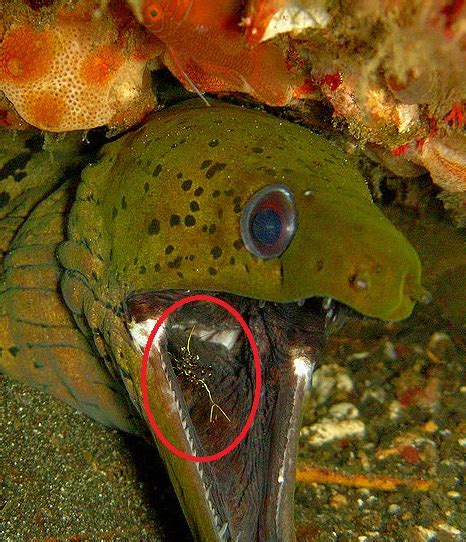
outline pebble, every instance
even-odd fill
[[[416,526],[416,529],[419,535],[418,541],[423,542],[433,542],[437,540],[436,532],[430,529],[425,528],[421,526]]]
[[[398,355],[396,351],[396,348],[394,343],[390,341],[386,341],[384,347],[384,353],[387,358],[391,360],[395,360],[398,359]]]
[[[346,360],[348,361],[363,360],[368,358],[371,354],[371,352],[365,351],[361,352],[357,352],[347,356]]]
[[[433,433],[437,431],[439,427],[438,426],[433,420],[430,420],[424,424],[423,429],[424,431],[429,433]]]
[[[439,529],[447,533],[452,535],[457,536],[461,535],[461,531],[457,528],[446,523],[441,523],[437,525]]]
[[[327,419],[309,426],[309,431],[311,435],[308,440],[309,444],[316,446],[321,446],[327,443],[345,438],[363,438],[365,434],[365,424],[360,420],[349,420],[335,421]]]
[[[325,365],[315,371],[313,377],[312,396],[316,405],[320,405],[326,402],[336,391],[344,393],[350,393],[353,389],[354,385],[352,380],[346,370],[337,364],[336,363]]]
[[[397,400],[395,400],[390,403],[389,408],[389,416],[391,420],[397,420],[401,414],[402,410],[401,403]]]
[[[395,504],[391,504],[388,508],[388,512],[393,515],[397,515],[400,513],[401,509],[399,505]]]
[[[337,509],[345,506],[349,503],[347,497],[339,493],[335,494],[330,500],[330,504],[332,507]]]
[[[450,491],[448,492],[447,493],[448,497],[452,498],[453,499],[458,499],[462,496],[461,495],[458,491]]]
[[[346,402],[343,402],[332,405],[329,410],[329,415],[336,420],[349,419],[355,419],[359,417],[359,411],[355,405],[351,403]]]

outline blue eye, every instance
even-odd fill
[[[278,184],[274,184],[265,187],[254,194],[246,205],[241,218],[241,235],[246,248],[253,254],[263,259],[268,259],[278,257],[285,251],[294,236],[297,227],[296,212],[292,194],[286,186]]]
[[[279,240],[281,231],[281,222],[279,214],[275,211],[270,209],[259,210],[252,220],[252,233],[254,238],[258,241],[266,245],[274,245]]]

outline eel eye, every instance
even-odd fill
[[[268,259],[278,257],[287,249],[296,231],[297,226],[296,211],[292,194],[286,186],[279,184],[273,184],[263,188],[254,194],[246,205],[241,218],[241,235],[246,248],[253,254],[263,259]]]

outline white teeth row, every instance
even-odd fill
[[[330,309],[332,306],[334,301],[333,298],[329,297],[325,297],[323,300],[322,305],[323,309],[326,310]]]
[[[172,390],[173,402],[177,410],[185,435],[190,447],[190,454],[197,456],[198,454],[195,447],[194,440],[191,435],[189,425],[188,427],[187,418],[183,417],[181,406],[177,398],[174,390]],[[209,508],[213,518],[214,523],[218,529],[220,522],[220,518],[211,499],[210,492],[210,487],[208,487],[205,480],[204,471],[200,462],[194,462],[205,490],[205,497]],[[223,535],[222,533],[225,526],[228,527],[228,524],[224,524],[219,534],[223,542]],[[171,389],[171,385],[169,379],[167,379]]]
[[[219,532],[219,535],[222,541],[226,540],[228,539],[224,536],[227,534],[228,528],[228,524],[229,523],[225,522]]]
[[[167,366],[161,354],[160,359],[162,368],[166,376],[173,406],[174,406],[178,415],[187,440],[190,447],[190,453],[193,455],[198,455],[195,446],[194,440],[191,434],[187,418],[183,416],[183,412],[179,401],[169,379],[168,375]],[[150,334],[156,323],[155,319],[148,319],[140,323],[132,322],[129,325],[129,330],[136,348],[142,354],[145,348]],[[217,527],[219,536],[222,541],[226,540],[225,535],[228,530],[228,523],[221,524],[221,520],[211,499],[210,492],[210,487],[207,487],[204,477],[204,472],[201,463],[195,462],[196,467],[205,490],[206,500],[213,518],[214,523]],[[160,342],[165,331],[162,325],[153,342],[152,348],[157,348],[161,353],[161,347]],[[218,341],[224,344],[233,341],[231,336],[227,337],[223,337],[223,341]],[[239,332],[230,332],[237,338]]]
[[[328,324],[332,322],[336,319],[337,314],[337,310],[336,305],[333,298],[327,297],[328,298],[324,298],[322,305],[323,309],[326,310],[326,323]]]

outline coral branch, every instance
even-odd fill
[[[302,466],[298,466],[296,474],[297,481],[306,484],[316,483],[319,484],[333,484],[359,488],[375,489],[385,491],[396,491],[400,486],[404,486],[416,491],[427,491],[432,488],[433,480],[413,479],[405,479],[381,475],[354,474],[338,472],[319,467]]]

